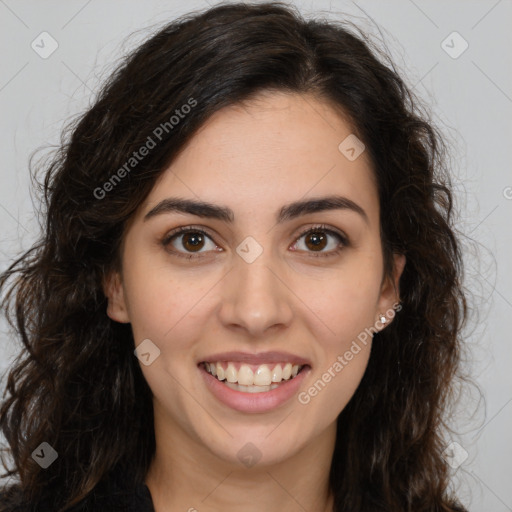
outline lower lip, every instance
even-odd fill
[[[231,389],[209,373],[205,369],[202,365],[197,366],[207,386],[218,400],[230,407],[241,412],[252,413],[260,413],[269,411],[278,407],[290,400],[297,392],[311,368],[307,366],[294,378],[284,382],[274,389],[269,391],[256,393],[247,393]]]

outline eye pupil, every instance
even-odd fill
[[[326,245],[326,241],[327,237],[321,233],[319,232],[311,232],[306,238],[306,245],[310,248],[323,249]],[[312,248],[309,244],[308,241],[312,241]]]
[[[204,240],[203,236],[199,233],[187,233],[183,235],[183,245],[187,250],[191,248],[194,249],[200,249],[202,248],[202,244],[204,244]],[[190,243],[191,247],[187,247]]]

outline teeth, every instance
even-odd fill
[[[238,384],[249,386],[254,384],[254,374],[252,370],[249,366],[245,365],[242,365],[238,372],[238,376],[237,380]]]
[[[254,385],[245,386],[245,385],[236,384],[226,382],[225,384],[232,389],[239,391],[250,393],[257,393],[269,391],[274,389],[279,386],[276,384],[262,386]]]
[[[282,370],[281,365],[276,365],[272,372],[272,382],[281,382],[282,378]]]
[[[287,380],[291,377],[292,371],[292,367],[291,363],[287,363],[283,368],[282,379]]]
[[[261,365],[254,374],[253,384],[259,386],[269,386],[272,382],[272,377],[270,369],[267,365]],[[244,383],[239,380],[239,384],[244,384]]]
[[[284,364],[276,364],[271,370],[271,366],[264,364],[260,365],[254,372],[248,364],[242,364],[238,371],[233,362],[228,362],[225,370],[221,362],[211,363],[204,363],[206,370],[220,381],[226,380],[226,384],[235,389],[232,385],[244,387],[246,391],[251,392],[258,392],[262,390],[268,390],[276,388],[278,383],[296,376],[302,368],[302,366],[289,363]],[[253,391],[249,389],[254,386],[258,387]]]
[[[225,377],[228,382],[232,383],[236,383],[238,375],[235,367],[232,363],[228,363],[228,366],[225,373]]]

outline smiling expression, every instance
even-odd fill
[[[398,296],[394,288],[404,264],[403,257],[395,260],[397,271],[394,280],[385,278],[380,234],[378,193],[367,151],[351,161],[337,148],[354,130],[329,104],[314,97],[272,92],[258,96],[257,100],[224,108],[210,117],[159,179],[129,224],[123,244],[121,274],[111,274],[104,287],[109,298],[108,314],[113,320],[131,323],[136,346],[148,338],[161,352],[151,365],[140,365],[154,396],[155,428],[187,441],[223,461],[236,461],[238,450],[250,441],[260,448],[262,464],[286,460],[324,432],[334,428],[337,417],[353,395],[365,371],[372,346],[370,341],[306,406],[295,397],[315,383],[366,327],[373,326],[381,313],[391,308]],[[215,354],[232,351],[248,355],[280,350],[310,363],[297,388],[285,400],[263,410],[248,411],[222,401],[210,385],[202,362],[211,360]],[[238,401],[257,400],[256,394],[246,394]]]

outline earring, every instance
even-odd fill
[[[380,316],[380,322],[383,324],[385,324],[387,321],[386,317],[382,314]]]

